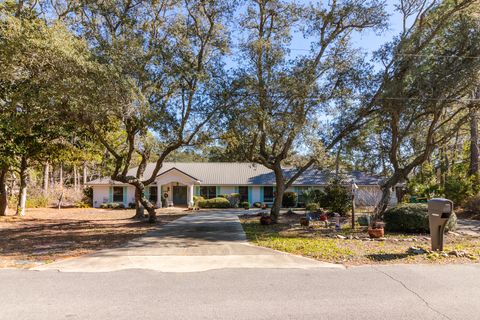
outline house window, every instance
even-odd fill
[[[303,196],[303,192],[304,194],[305,190],[308,190],[308,187],[297,187],[297,200],[298,198],[297,202],[300,204],[302,204],[306,201],[305,200]]]
[[[200,189],[200,196],[204,198],[205,199],[211,199],[216,197],[216,187],[214,186],[201,186]]]
[[[244,186],[240,186],[238,189],[240,196],[240,201],[243,202],[248,201],[248,187]]]
[[[305,191],[309,189],[309,187],[297,187],[297,200],[298,206],[303,207],[304,205],[305,200],[304,199],[304,195],[303,195]]]
[[[113,187],[113,202],[123,202],[123,187]]]
[[[157,203],[158,197],[158,191],[157,193],[158,187],[154,186],[153,186],[149,188],[149,201],[154,204]]]
[[[264,202],[273,202],[274,200],[274,190],[272,186],[267,186],[265,187],[264,188]]]

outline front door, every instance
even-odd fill
[[[187,203],[187,187],[185,186],[173,186],[173,201],[174,205],[186,205]]]

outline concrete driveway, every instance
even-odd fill
[[[273,250],[254,246],[247,243],[245,234],[237,216],[239,212],[227,211],[216,211],[194,214],[181,218],[154,231],[141,238],[131,242],[124,247],[101,251],[97,253],[76,258],[61,261],[34,268],[34,270],[57,270],[65,272],[106,272],[127,269],[147,269],[166,272],[194,272],[227,268],[297,268],[306,269],[323,267],[338,268],[344,268],[341,265],[326,263]]]

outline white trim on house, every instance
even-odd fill
[[[157,207],[162,207],[162,196],[166,196],[167,206],[178,205],[184,205],[193,206],[193,195],[199,195],[199,187],[215,187],[216,195],[238,193],[239,187],[248,187],[248,201],[252,204],[256,202],[271,203],[264,198],[264,187],[275,187],[274,175],[271,170],[259,165],[248,163],[165,163],[151,186],[157,187],[156,197],[151,196],[148,186],[146,192],[151,198],[155,198]],[[358,205],[366,206],[371,205],[381,197],[380,185],[382,181],[381,177],[358,172],[352,172],[343,176],[345,181],[354,181],[358,187],[356,199]],[[88,183],[93,189],[93,207],[98,207],[103,203],[113,202],[111,189],[115,186],[124,187],[123,202],[125,206],[135,202],[134,187],[111,180],[107,178],[101,178]],[[299,193],[301,189],[307,188],[320,189],[324,187],[332,176],[329,172],[310,169],[298,178],[291,188],[287,190]],[[153,164],[148,164],[145,176],[153,172]],[[293,172],[291,168],[285,168],[287,176]],[[129,175],[134,175],[136,168],[129,170]],[[391,200],[392,205],[396,203],[394,195]],[[174,193],[175,188],[178,193]]]

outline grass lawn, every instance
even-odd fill
[[[260,225],[258,217],[246,218],[241,219],[242,225],[250,242],[256,245],[325,261],[349,265],[372,264],[405,263],[467,263],[478,262],[480,258],[480,238],[449,234],[445,235],[445,253],[455,250],[464,251],[473,257],[458,257],[450,255],[446,257],[436,253],[414,254],[409,253],[408,249],[413,246],[429,250],[431,244],[428,235],[386,234],[384,241],[365,241],[368,236],[365,228],[359,227],[354,233],[347,226],[337,233],[331,228],[327,228],[319,224],[307,227],[300,226],[299,221],[300,217],[287,217],[283,216],[277,225],[267,226]],[[337,238],[337,234],[346,237],[346,239]]]
[[[150,230],[181,217],[185,215],[185,210],[166,208],[157,210],[159,222],[155,225],[130,219],[134,214],[134,210],[74,209],[62,209],[42,208],[40,209],[28,209],[25,217],[6,216],[0,218],[0,268],[16,267],[21,268],[28,268],[32,266],[57,260],[91,253],[98,250],[120,246],[133,239],[141,236]]]

